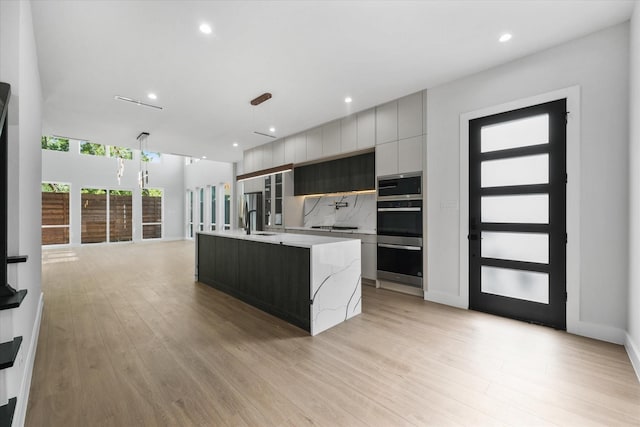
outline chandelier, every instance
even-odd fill
[[[138,135],[137,139],[139,143],[140,155],[140,162],[138,175],[138,179],[139,187],[143,190],[148,184],[148,162],[143,160],[144,156],[143,155],[144,152],[148,151],[148,144],[147,140],[150,134],[147,132],[142,132]]]

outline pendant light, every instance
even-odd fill
[[[145,189],[148,184],[148,162],[143,161],[143,153],[148,151],[148,142],[147,140],[150,134],[147,132],[142,132],[138,135],[137,139],[139,143],[140,155],[140,164],[138,176],[138,181],[140,189]]]

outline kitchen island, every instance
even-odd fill
[[[361,257],[360,240],[295,234],[257,232],[248,236],[242,229],[238,231],[200,232],[196,234],[196,274],[197,280],[213,287],[306,330],[315,335],[361,313]]]

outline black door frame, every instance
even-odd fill
[[[567,98],[553,101],[469,120],[469,304],[470,309],[488,312],[508,317],[540,323],[560,329],[566,329],[566,162],[566,108]],[[522,269],[549,273],[549,305],[500,296],[480,293],[480,265]],[[505,260],[480,258],[480,231],[549,232],[549,265]],[[486,195],[535,194],[549,193],[549,224],[507,224],[501,223],[481,224],[479,220],[480,216],[480,197]],[[486,188],[480,189],[480,161],[506,158],[545,153],[549,153],[549,184]],[[483,126],[545,113],[549,113],[550,144],[515,148],[485,153],[480,153],[480,131]]]

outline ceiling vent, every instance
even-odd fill
[[[145,103],[141,101],[121,96],[115,96],[114,99],[131,103],[141,106],[152,108],[154,109],[163,110],[163,107]]]
[[[256,131],[255,131],[252,133],[259,135],[275,139],[276,137],[277,136],[267,134],[262,132]]]

